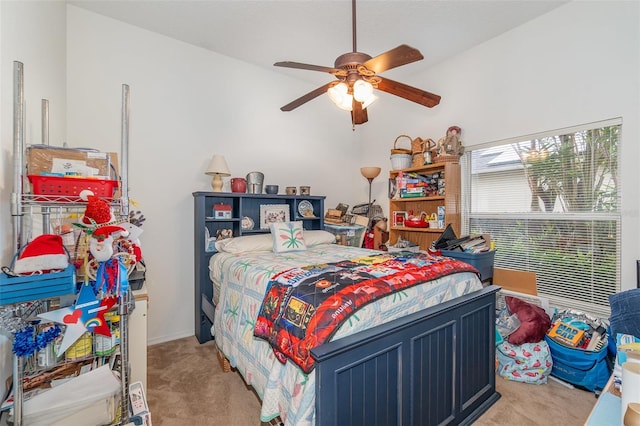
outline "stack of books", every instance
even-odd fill
[[[447,241],[447,245],[442,249],[453,251],[469,253],[479,253],[486,252],[490,250],[490,242],[487,241],[483,235],[475,235],[473,236],[466,236],[458,239],[454,239]]]
[[[467,252],[476,253],[481,252],[488,251],[490,248],[485,239],[482,235],[475,236],[468,238],[470,239],[459,244],[463,252]]]
[[[397,187],[400,198],[411,198],[424,197],[438,195],[439,191],[439,181],[442,181],[441,191],[444,196],[444,180],[432,177],[432,176],[427,177],[416,173],[407,173],[399,172],[396,181]]]

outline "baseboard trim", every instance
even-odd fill
[[[174,333],[174,334],[155,337],[147,340],[147,346],[151,346],[157,344],[163,343],[191,336],[194,336],[193,330],[188,332]]]

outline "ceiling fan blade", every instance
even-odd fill
[[[352,119],[352,124],[355,125],[366,123],[368,120],[368,115],[366,109],[362,109],[362,103],[357,101],[354,98],[352,105],[351,117]]]
[[[333,82],[330,82],[306,94],[284,106],[280,108],[283,111],[290,111],[317,97],[325,93]]]
[[[331,74],[335,74],[341,72],[341,70],[334,68],[301,63],[297,62],[287,61],[277,62],[274,65],[274,66],[290,68],[308,70],[326,72]]]
[[[416,103],[429,107],[433,107],[439,104],[441,97],[438,95],[391,80],[380,77],[381,80],[377,87],[380,90],[403,98]]]
[[[390,69],[424,59],[424,58],[420,51],[407,45],[401,45],[397,47],[370,59],[363,63],[364,66],[377,74]]]

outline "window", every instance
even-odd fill
[[[536,272],[539,295],[549,298],[551,304],[563,308],[572,308],[603,316],[609,316],[608,296],[620,290],[620,186],[618,168],[619,139],[621,128],[620,119],[486,145],[472,150],[466,158],[465,212],[468,220],[467,224],[469,233],[489,233],[496,244],[496,267]]]

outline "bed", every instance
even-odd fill
[[[324,264],[379,254],[374,251],[330,244],[322,230],[304,234],[309,243],[306,250],[276,253],[268,249],[268,235],[245,237],[254,240],[249,250],[220,252],[210,257],[209,268],[211,282],[202,285],[213,286],[213,300],[202,300],[202,313],[213,325],[211,332],[220,352],[254,389],[262,401],[260,420],[265,423],[279,417],[286,425],[388,425],[467,424],[476,419],[500,397],[495,388],[495,336],[494,327],[496,286],[484,287],[474,272],[465,272],[446,275],[427,283],[414,286],[367,304],[359,309],[333,333],[330,341],[310,350],[314,365],[308,375],[292,362],[280,363],[267,341],[254,337],[254,327],[269,281],[275,274],[295,268]],[[211,289],[202,288],[196,295],[211,294]]]

